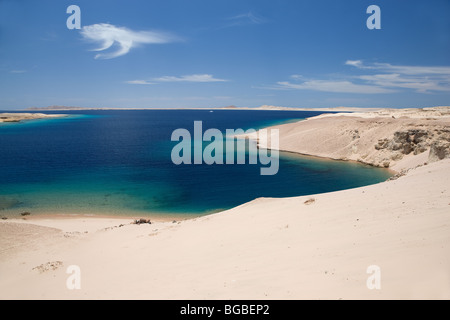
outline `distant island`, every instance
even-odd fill
[[[67,115],[57,114],[53,114],[51,115],[39,113],[0,113],[0,123],[3,122],[20,122],[24,120],[31,120],[49,118],[53,118],[64,117]]]
[[[54,106],[42,107],[30,107],[24,110],[35,111],[46,111],[65,110],[83,110],[90,109],[92,108],[87,108],[71,106],[62,106],[52,105]]]

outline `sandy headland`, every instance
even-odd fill
[[[450,107],[434,107],[436,108],[412,109],[382,109],[377,111],[345,113],[323,114],[303,121],[266,128],[267,129],[279,129],[279,150],[339,160],[351,160],[379,167],[384,167],[399,172],[413,168],[417,166],[443,159],[450,156]],[[248,138],[253,138],[256,136],[251,134]],[[259,144],[260,148],[268,145]],[[270,138],[267,143],[270,147]]]
[[[329,158],[360,161],[382,166],[389,160],[389,166],[404,173],[382,183],[343,191],[289,198],[260,198],[230,210],[191,220],[133,224],[131,219],[107,219],[89,218],[21,220],[11,219],[0,221],[0,299],[450,299],[450,173],[448,108],[436,110],[394,111],[387,110],[361,114],[323,116],[280,126],[280,149]],[[74,266],[78,267],[80,288],[71,290],[68,281]]]
[[[26,120],[46,119],[51,118],[55,118],[66,117],[66,115],[60,114],[53,114],[31,113],[0,113],[0,122],[20,122]]]

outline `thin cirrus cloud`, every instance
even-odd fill
[[[269,87],[269,89],[300,90],[309,90],[338,93],[373,94],[381,94],[398,92],[400,90],[411,90],[417,93],[450,92],[450,67],[446,66],[414,66],[394,65],[387,63],[380,63],[366,64],[360,60],[347,60],[344,64],[366,73],[361,75],[349,75],[341,76],[341,79],[307,79],[300,75],[291,75],[292,82],[284,81],[277,82],[275,86]]]
[[[195,82],[199,83],[218,82],[225,82],[229,80],[215,78],[213,75],[207,74],[192,74],[194,75],[174,76],[165,76],[148,80],[137,80],[125,81],[129,84],[150,85],[155,84],[161,82]]]
[[[347,60],[344,64],[356,67],[360,69],[374,70],[378,70],[386,72],[394,72],[411,75],[437,74],[442,75],[450,75],[450,66],[412,66],[398,65],[394,65],[387,63],[374,63],[370,65],[365,64],[360,60]]]
[[[174,76],[164,76],[159,78],[155,78],[154,81],[163,82],[225,82],[228,80],[222,79],[214,78],[214,76],[209,74],[194,74],[192,75],[187,75],[178,77]]]
[[[99,53],[95,55],[95,59],[110,59],[125,55],[133,48],[145,44],[162,44],[172,42],[178,40],[174,36],[167,33],[154,31],[134,31],[124,27],[119,27],[109,24],[102,23],[85,26],[80,30],[84,40],[96,43],[98,47],[92,51],[104,51],[110,49],[110,51],[103,53]]]
[[[152,85],[156,84],[156,83],[145,80],[129,80],[131,81],[127,81],[125,82],[129,84],[146,85]]]
[[[225,27],[232,27],[236,26],[253,25],[262,24],[267,22],[267,19],[251,11],[246,13],[240,14],[227,18],[228,24],[225,25]]]
[[[25,70],[11,70],[10,73],[15,74],[22,74],[28,72]]]
[[[378,93],[389,93],[394,91],[387,89],[368,85],[360,84],[356,84],[346,80],[340,80],[336,81],[330,80],[308,80],[298,84],[289,82],[277,82],[277,87],[274,87],[274,89],[286,89],[309,90],[320,91],[324,92],[345,93],[377,94]]]
[[[433,91],[442,91],[440,92],[450,91],[450,78],[433,77],[433,78],[428,77],[406,76],[401,74],[395,73],[397,74],[386,74],[364,75],[357,77],[360,79],[379,87],[401,88],[406,89],[411,89],[419,93],[429,93]]]
[[[387,63],[375,63],[367,65],[360,60],[348,60],[345,64],[355,67],[361,70],[365,70],[373,72],[374,74],[367,74],[355,77],[371,85],[382,87],[402,89],[410,89],[419,93],[442,92],[446,92],[450,91],[450,67],[446,66],[418,66],[394,65]]]

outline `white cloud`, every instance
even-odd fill
[[[132,80],[130,81],[126,81],[126,83],[130,84],[147,85],[152,85],[156,84],[156,83],[145,80]]]
[[[11,70],[10,73],[16,74],[20,74],[28,72],[25,70]]]
[[[342,81],[322,80],[309,80],[298,84],[287,82],[277,82],[278,89],[288,89],[307,90],[311,90],[327,92],[344,93],[355,93],[366,94],[385,93],[389,93],[394,91],[387,89],[375,86],[366,85],[362,84],[356,84],[346,80]]]
[[[164,82],[224,82],[229,80],[227,80],[214,78],[212,75],[208,74],[194,74],[192,75],[186,75],[178,77],[174,76],[165,76],[158,78],[153,79],[153,81]]]
[[[362,61],[360,60],[347,60],[345,63],[345,65],[349,65],[353,66],[358,67],[362,65]]]
[[[133,48],[142,44],[159,44],[171,42],[175,40],[175,38],[167,33],[151,31],[134,31],[124,27],[119,27],[109,24],[94,24],[92,25],[84,26],[81,30],[81,34],[85,40],[91,41],[99,44],[99,47],[93,51],[104,51],[114,46],[115,50],[105,53],[100,53],[95,56],[96,59],[109,59],[118,57],[126,54]]]

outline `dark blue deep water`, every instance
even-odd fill
[[[168,215],[173,214],[198,215],[215,212],[242,204],[259,197],[287,197],[327,192],[357,187],[383,181],[390,176],[388,171],[359,164],[319,159],[281,152],[278,174],[271,176],[260,176],[261,164],[229,165],[174,165],[171,160],[171,150],[177,142],[171,142],[171,133],[178,128],[185,128],[192,132],[194,121],[203,120],[203,129],[216,128],[225,133],[226,129],[255,129],[317,115],[317,112],[265,111],[219,110],[139,110],[53,112],[69,114],[67,118],[28,121],[22,123],[0,124],[0,216],[15,216],[27,210],[32,213],[134,215],[157,214]]]

